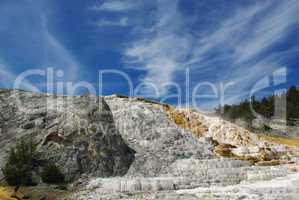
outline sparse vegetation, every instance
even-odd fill
[[[287,102],[286,112],[288,125],[291,126],[297,125],[299,118],[299,90],[295,86],[291,86],[287,92],[280,95],[274,95],[267,97],[265,97],[260,100],[256,100],[255,96],[252,97],[250,102],[246,100],[236,105],[226,105],[217,109],[216,108],[216,112],[224,118],[233,121],[237,119],[241,119],[250,123],[255,117],[251,109],[251,105],[254,110],[258,113],[267,118],[270,118],[274,116],[275,98],[285,98]],[[266,126],[265,129],[269,129]]]
[[[260,166],[274,166],[279,165],[282,163],[278,160],[272,160],[270,161],[260,161],[255,164],[255,165]]]
[[[19,192],[15,192],[15,187],[0,187],[0,200],[15,200],[19,199],[38,200],[55,200],[65,197],[63,196],[69,195],[67,191],[58,190],[48,187],[36,187],[38,188],[32,187],[20,187],[18,191]]]
[[[36,184],[33,182],[32,175],[33,165],[35,153],[35,146],[30,143],[31,142],[26,142],[22,140],[22,141],[17,143],[16,147],[12,148],[9,154],[9,156],[2,170],[3,174],[5,177],[7,183],[12,186],[17,185],[21,185],[28,186]]]
[[[18,141],[15,147],[11,149],[7,160],[2,170],[3,174],[8,185],[13,186],[33,186],[37,184],[33,179],[33,172],[38,170],[34,169],[36,162],[36,146],[30,142],[23,140],[19,142]],[[54,164],[50,164],[45,167],[40,175],[43,181],[43,182],[51,184],[60,184],[64,182],[64,176],[58,167]]]
[[[64,183],[64,176],[60,169],[54,164],[50,164],[45,167],[44,168],[41,174],[42,179],[44,183],[53,184],[59,184]]]
[[[299,139],[289,138],[275,136],[271,135],[260,134],[258,135],[260,140],[263,141],[267,141],[271,143],[278,144],[280,144],[288,146],[299,147]]]

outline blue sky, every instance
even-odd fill
[[[98,71],[107,69],[114,70],[120,70],[128,75],[135,88],[142,83],[154,83],[159,91],[158,99],[164,98],[168,102],[176,104],[176,100],[169,97],[178,91],[175,87],[163,87],[168,83],[176,83],[182,91],[182,105],[192,101],[186,90],[186,69],[190,73],[189,92],[190,94],[199,83],[207,82],[215,85],[218,91],[221,84],[231,84],[226,91],[225,103],[235,103],[248,97],[252,87],[260,80],[266,76],[270,76],[277,70],[283,68],[287,70],[287,81],[283,86],[299,85],[298,73],[299,69],[299,0],[272,0],[268,1],[238,0],[121,0],[41,0],[37,1],[29,0],[0,0],[0,87],[11,88],[19,74],[29,69],[46,69],[50,67],[63,70],[64,76],[54,80],[64,82],[71,81],[75,83],[81,81],[86,81],[90,83],[97,89],[102,88],[104,96],[115,93],[128,94],[128,87],[124,77],[114,74],[104,76],[103,83],[99,87],[98,78]],[[44,78],[38,77],[29,77],[22,85],[23,89],[31,90],[36,87],[41,91],[46,92],[46,84]],[[219,98],[196,99],[202,107],[210,108],[219,104]],[[153,90],[145,85],[140,95],[151,97]],[[206,95],[212,92],[210,87],[201,87],[199,91]],[[268,90],[264,90],[261,94],[266,95]]]

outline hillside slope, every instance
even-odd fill
[[[236,125],[214,116],[208,116],[194,110],[176,109],[168,105],[161,104],[138,98],[131,98],[115,95],[104,97],[85,96],[79,97],[62,97],[18,91],[2,90],[0,94],[0,103],[1,115],[0,124],[1,130],[0,139],[0,160],[2,164],[10,147],[14,145],[16,139],[24,139],[32,137],[34,142],[38,144],[38,150],[41,155],[40,160],[50,160],[59,164],[70,181],[74,181],[70,186],[70,195],[61,199],[97,200],[118,199],[180,199],[184,200],[203,199],[295,199],[299,187],[298,166],[298,144],[296,140],[292,140],[254,134]]]
[[[72,181],[78,179],[83,174],[90,174],[103,177],[119,175],[125,175],[134,158],[134,151],[125,144],[121,136],[115,128],[115,126],[112,114],[108,106],[102,98],[90,96],[74,97],[60,97],[43,94],[36,94],[20,91],[0,90],[0,97],[0,168],[3,164],[11,147],[15,145],[16,141],[23,140],[30,140],[37,145],[38,157],[36,161],[37,171],[51,161],[62,168],[63,172],[66,176],[66,181]]]
[[[192,110],[177,109],[146,100],[135,98],[131,99],[120,96],[114,95],[105,98],[113,114],[117,127],[127,144],[136,151],[136,158],[125,177],[103,179],[94,177],[87,181],[82,190],[70,197],[76,199],[190,199],[284,199],[295,199],[298,185],[297,158],[295,154],[298,148],[293,146],[271,143],[248,131],[233,124],[216,117],[207,116]],[[261,185],[270,182],[260,189],[254,184]],[[288,181],[288,187],[279,185]],[[278,196],[275,192],[278,188],[281,192]],[[222,152],[228,151],[229,155]]]

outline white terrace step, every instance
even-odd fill
[[[220,186],[224,187],[222,186],[233,186],[237,185],[242,182],[241,186],[242,185],[250,184],[252,182],[260,182],[265,180],[269,180],[274,178],[286,176],[288,172],[282,167],[263,167],[265,168],[257,167],[249,168],[241,167],[243,168],[227,169],[218,171],[214,169],[201,176],[171,177],[165,177],[141,178],[134,177],[130,178],[126,177],[116,178],[100,178],[94,179],[87,185],[86,189],[95,191],[102,194],[115,192],[126,193],[146,192],[153,191],[170,191],[186,189],[192,189],[200,187],[203,188],[215,187]]]
[[[199,188],[188,190],[182,190],[176,191],[176,193],[182,195],[186,194],[191,195],[196,195],[200,199],[210,199],[223,200],[240,199],[263,200],[286,200],[284,199],[293,200],[297,200],[299,192],[299,173],[293,173],[295,174],[290,174],[284,177],[277,178],[267,181],[260,181],[252,183],[233,185],[234,186],[221,187],[215,186],[208,188]]]

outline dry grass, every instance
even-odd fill
[[[16,200],[10,197],[12,193],[12,191],[10,189],[2,187],[0,187],[0,199],[3,200]]]
[[[231,151],[232,146],[227,144],[220,144],[216,146],[214,150],[214,153],[219,156],[229,157],[233,157],[234,156],[232,152]]]
[[[265,166],[275,166],[281,164],[279,160],[268,160],[266,161],[262,159],[264,158],[249,156],[239,156],[232,153],[227,150],[228,151],[220,151],[214,152],[219,156],[221,156],[237,160],[247,161],[248,162],[252,165]]]
[[[262,134],[260,136],[259,134],[259,139],[262,140],[272,143],[276,144],[280,144],[293,147],[299,147],[299,139],[284,138],[284,137],[273,136]]]
[[[214,152],[216,155],[233,159],[238,160],[246,161],[253,165],[264,166],[274,166],[279,165],[282,163],[278,160],[272,160],[272,158],[263,150],[261,150],[258,156],[245,156],[247,155],[242,156],[236,155],[233,153],[232,154],[232,149],[236,147],[233,146],[228,144],[220,144],[215,147]]]
[[[282,163],[278,160],[272,160],[270,161],[260,161],[255,164],[255,165],[260,166],[274,166],[279,165]]]
[[[29,197],[25,199],[32,200],[38,200],[42,199],[51,200],[55,200],[62,196],[66,194],[66,192],[62,191],[53,191],[52,189],[48,188],[42,188],[36,187],[38,188],[32,187],[21,187],[17,193],[17,196],[22,199],[24,196],[28,196]],[[0,200],[16,200],[16,198],[14,198],[10,197],[14,194],[14,188],[12,187],[0,187]]]
[[[259,158],[251,156],[241,156],[233,155],[231,158],[238,160],[246,161],[253,165],[254,165],[259,162],[260,162]]]
[[[231,148],[234,148],[230,145],[225,144],[221,144],[217,146],[216,146],[214,150],[214,153],[219,156],[225,157],[237,160],[247,161],[251,164],[253,165],[258,162],[260,161],[257,157],[247,156],[240,156],[236,155],[231,152]]]

